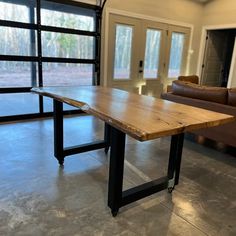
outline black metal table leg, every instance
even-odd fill
[[[64,158],[67,156],[73,155],[89,151],[96,150],[103,148],[109,149],[110,143],[110,133],[111,127],[108,125],[105,126],[105,132],[104,139],[106,140],[97,141],[86,143],[79,145],[67,147],[64,147],[64,139],[63,135],[64,131],[63,124],[63,103],[55,99],[53,99],[54,117],[54,154],[58,161],[60,165],[64,165]]]
[[[184,133],[180,133],[182,134],[173,135],[171,139],[170,153],[169,156],[168,175],[167,173],[168,179],[168,190],[170,193],[174,189],[175,185],[177,185],[179,181],[179,177],[181,162],[182,153],[184,138]]]
[[[182,153],[184,140],[184,132],[183,134],[179,134],[178,137],[178,144],[177,155],[176,153],[177,157],[176,164],[175,168],[176,166],[175,171],[176,169],[175,176],[175,185],[178,185],[179,181],[180,170],[181,166]]]
[[[54,155],[57,159],[60,165],[62,165],[64,164],[64,160],[63,141],[63,103],[53,99],[54,115]]]
[[[122,206],[122,191],[123,181],[124,165],[125,143],[125,133],[116,129],[116,128],[111,127],[111,144],[110,163],[109,174],[108,195],[108,205],[111,209],[112,215],[116,216],[118,212],[120,207]]]
[[[106,123],[105,122],[104,135],[104,140],[106,144],[105,151],[106,155],[108,153],[110,146],[111,132],[111,126]]]

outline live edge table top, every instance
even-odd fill
[[[134,94],[120,90],[98,86],[82,86],[78,87],[51,87],[33,88],[31,91],[38,94],[52,98],[79,108],[87,113],[95,116],[112,126],[120,130],[134,138],[140,141],[144,141],[166,136],[173,135],[197,129],[215,126],[236,120],[236,117],[203,109],[176,103],[147,96]]]

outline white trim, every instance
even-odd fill
[[[196,73],[201,79],[202,67],[202,66],[204,58],[204,54],[206,42],[207,30],[212,30],[225,29],[229,29],[236,28],[236,24],[224,24],[220,25],[207,25],[202,27],[202,32],[200,44],[199,51],[198,62],[197,69],[197,73]]]
[[[97,1],[95,0],[75,0],[75,2],[81,2],[93,5],[97,5]]]
[[[230,71],[228,79],[227,88],[231,88],[232,87],[232,83],[233,75],[235,67],[236,59],[236,36],[235,39],[233,52],[232,59],[230,67]]]
[[[127,11],[121,10],[116,9],[107,7],[106,10],[107,13],[110,14],[115,14],[128,17],[136,18],[141,19],[148,20],[156,22],[165,23],[175,25],[191,28],[194,27],[192,26],[194,25],[183,22],[178,21],[170,20],[163,18],[155,17],[147,15],[141,14],[136,13]]]
[[[112,8],[106,7],[105,10],[104,14],[105,22],[104,27],[105,25],[104,34],[105,34],[104,39],[104,48],[103,63],[104,61],[103,70],[103,85],[107,87],[107,77],[108,69],[107,71],[108,56],[108,52],[109,32],[109,15],[111,14],[115,14],[123,16],[135,18],[139,19],[148,20],[155,22],[164,23],[179,26],[190,28],[190,39],[187,58],[189,58],[187,64],[188,67],[190,63],[190,54],[192,46],[193,38],[194,25],[192,24],[187,23],[179,21],[170,20],[162,18],[145,15],[127,11],[120,10]]]
[[[189,28],[191,29],[190,32],[189,46],[188,49],[187,56],[186,71],[185,70],[186,75],[189,75],[190,67],[191,57],[194,52],[192,49],[193,37],[194,30],[194,26],[193,25]]]
[[[199,83],[201,84],[201,80],[202,66],[204,58],[204,54],[206,43],[207,29],[203,28],[202,31],[200,43],[200,45],[198,59],[197,70],[196,74],[198,75],[200,79]]]
[[[93,5],[98,5],[96,0],[72,0],[75,2],[80,2]]]
[[[229,29],[236,28],[236,24],[235,23],[233,24],[229,24],[215,25],[207,25],[202,27],[206,29],[206,30],[210,30],[225,29]]]

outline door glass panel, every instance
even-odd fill
[[[29,56],[35,56],[36,54],[36,35],[34,30],[24,29],[9,27],[0,26],[0,54],[5,55]]]
[[[66,28],[81,30],[91,31],[91,32],[95,31],[95,11],[91,10],[92,9],[81,8],[76,6],[72,6],[60,3],[58,3],[47,1],[42,1],[41,18],[42,25],[52,26]]]
[[[43,70],[44,86],[75,86],[92,85],[93,83],[93,79],[94,75],[93,73],[94,69],[94,65],[88,64],[78,64],[56,63],[43,63]],[[44,112],[52,112],[53,110],[53,104],[52,99],[45,97],[43,99],[44,108]],[[68,110],[77,109],[74,107],[72,107],[68,105],[64,105],[64,110]]]
[[[53,112],[53,99],[49,98],[45,96],[43,98],[43,104],[44,112]],[[73,110],[79,110],[80,108],[73,106],[71,106],[65,103],[63,103],[63,109],[64,111]]]
[[[147,29],[146,36],[145,58],[144,65],[144,73],[143,77],[146,79],[151,78],[157,78],[158,73],[159,55],[160,49],[161,33],[159,30]]]
[[[94,45],[95,45],[94,41],[94,37],[88,36],[77,35],[61,33],[49,32],[42,32],[42,48],[43,56],[48,57],[57,57],[68,58],[89,59],[94,59]]]
[[[37,86],[37,66],[35,62],[30,62],[10,61],[0,61],[0,72],[1,70],[0,77],[0,86],[1,88],[12,87],[28,87]]]
[[[0,3],[0,20],[15,21],[27,23],[33,23],[35,22],[30,22],[30,8],[32,8],[32,10],[35,6],[35,1],[29,0],[27,2],[22,0],[17,0],[17,3],[16,2],[15,0],[7,1],[5,1],[5,2],[1,0]],[[17,4],[18,3],[19,3],[19,5]],[[27,3],[27,7],[26,5]]]
[[[183,33],[174,33],[176,32],[172,33],[171,47],[170,58],[168,73],[168,77],[171,78],[175,78],[179,76],[181,71],[181,67],[183,54],[184,40],[185,38]]]
[[[0,94],[0,117],[6,116],[19,115],[26,114],[30,114],[39,112],[39,96],[35,94],[31,93],[18,93],[10,94],[12,93],[8,93],[4,94]]]
[[[133,28],[130,26],[123,25],[117,24],[116,27],[116,35],[115,48],[114,69],[114,73],[113,78],[116,79],[130,79],[131,66],[131,62],[132,42]]]
[[[92,85],[93,81],[93,76],[94,66],[90,64],[79,64],[57,63],[43,63],[43,70],[44,86],[75,86],[88,85]]]

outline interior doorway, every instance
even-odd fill
[[[202,67],[201,80],[201,84],[209,86],[227,87],[229,79],[231,64],[234,47],[236,33],[236,29],[223,29],[221,30],[207,30],[206,42],[205,47],[204,57]]]

